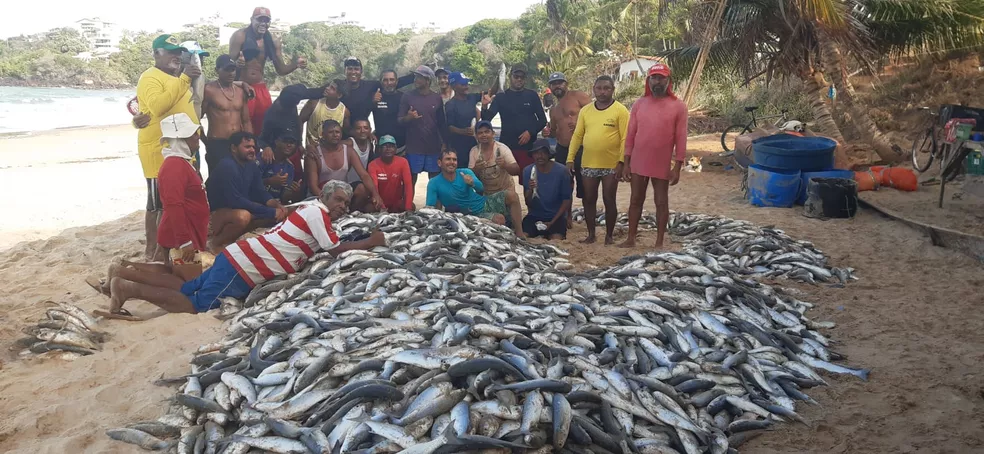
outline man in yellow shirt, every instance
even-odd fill
[[[595,220],[599,183],[602,187],[605,210],[606,230],[605,245],[614,244],[613,234],[617,218],[616,195],[618,183],[622,176],[624,150],[629,118],[629,112],[625,106],[613,100],[614,90],[614,81],[610,76],[602,75],[596,79],[593,88],[595,102],[584,106],[580,111],[569,149],[576,150],[583,145],[581,168],[584,186],[583,204],[588,236],[580,242],[588,244],[595,242],[596,224]],[[571,152],[567,158],[568,171],[573,174],[575,154]]]
[[[148,192],[145,221],[146,243],[145,255],[149,261],[164,261],[163,250],[157,247],[157,228],[162,208],[157,185],[158,170],[163,162],[160,121],[166,117],[180,113],[184,113],[198,125],[199,120],[192,102],[190,87],[192,79],[201,75],[200,69],[194,65],[186,65],[183,73],[179,77],[175,76],[181,68],[181,54],[186,50],[179,45],[176,38],[167,33],[156,38],[153,43],[154,66],[142,73],[137,83],[137,97],[140,113],[150,116],[149,125],[138,131],[138,151],[144,175],[147,181]]]

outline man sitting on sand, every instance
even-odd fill
[[[369,162],[367,170],[376,186],[386,211],[390,213],[396,213],[413,210],[414,187],[408,161],[404,157],[396,156],[397,148],[397,143],[394,137],[389,135],[385,135],[379,138],[379,145],[381,152],[379,157]]]
[[[305,190],[300,181],[295,178],[296,170],[290,159],[299,149],[299,134],[288,128],[273,143],[274,161],[270,163],[258,161],[262,179],[268,193],[274,198],[285,204],[301,201],[304,197]]]
[[[505,217],[508,212],[514,219],[520,219],[521,209],[517,194],[513,191],[501,191],[485,197],[483,184],[470,169],[458,169],[457,164],[457,153],[450,149],[443,149],[438,163],[442,173],[428,181],[427,187],[426,206],[486,218],[499,225],[504,225],[506,221]],[[515,222],[514,231],[517,237],[525,237],[520,224]]]
[[[553,240],[566,238],[567,228],[567,214],[570,210],[572,201],[572,186],[570,176],[565,166],[551,160],[549,142],[545,139],[539,139],[531,147],[529,152],[535,162],[524,169],[523,173],[525,202],[529,212],[522,222],[523,231],[530,237],[540,236]]]
[[[267,227],[284,220],[288,213],[279,200],[272,198],[263,184],[260,170],[255,161],[256,157],[255,139],[251,133],[237,132],[230,137],[230,147],[231,155],[220,161],[216,174],[211,176],[206,184],[211,211],[211,251],[218,251],[236,240],[243,234],[258,227]]]
[[[225,248],[216,258],[213,266],[196,279],[186,282],[173,275],[158,275],[132,270],[129,275],[136,275],[137,279],[129,279],[119,276],[109,275],[111,291],[110,313],[123,314],[123,304],[130,299],[143,299],[171,313],[200,313],[219,307],[221,298],[228,297],[241,299],[247,296],[253,287],[273,278],[300,270],[311,256],[323,249],[335,255],[350,250],[366,250],[386,244],[384,234],[376,229],[369,238],[358,241],[341,243],[331,224],[333,219],[338,219],[346,213],[352,194],[351,186],[343,181],[332,181],[324,186],[318,201],[304,206],[292,213],[285,221],[261,236],[238,241]]]

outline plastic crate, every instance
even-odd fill
[[[984,154],[979,151],[971,151],[966,158],[966,173],[973,175],[984,175]]]

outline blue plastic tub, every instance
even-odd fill
[[[796,204],[801,205],[805,203],[807,196],[807,188],[811,178],[833,178],[854,179],[854,172],[848,170],[833,169],[829,170],[812,172],[801,172],[801,182]]]
[[[797,170],[769,169],[757,164],[749,165],[747,180],[747,190],[746,197],[752,205],[763,207],[780,207],[787,208],[792,206],[798,197],[801,181],[801,172]]]
[[[783,134],[756,139],[753,143],[753,160],[755,164],[775,169],[810,171],[820,171],[833,168],[834,160],[834,151],[837,145],[835,141],[822,137],[801,137]]]

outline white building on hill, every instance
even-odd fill
[[[79,30],[83,37],[89,42],[91,55],[94,57],[105,56],[119,51],[119,45],[122,34],[121,30],[113,23],[105,21],[99,18],[86,18],[75,22],[75,28]]]
[[[618,75],[618,81],[624,81],[633,80],[640,77],[644,79],[646,77],[646,73],[651,66],[662,61],[661,57],[639,56],[635,59],[625,61],[620,64]]]

